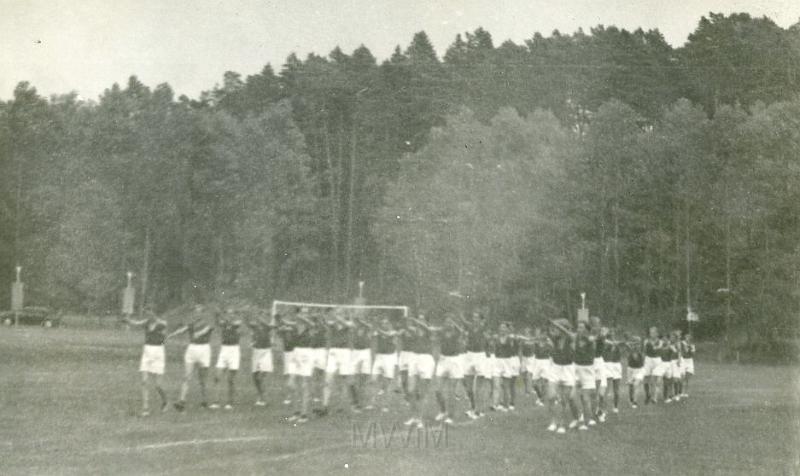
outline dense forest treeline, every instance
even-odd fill
[[[672,48],[658,31],[628,31],[609,26],[497,45],[483,28],[458,36],[440,58],[423,31],[381,64],[363,45],[349,55],[337,48],[326,57],[290,55],[279,72],[269,66],[248,77],[228,71],[222,83],[195,99],[176,97],[166,83],[151,89],[132,76],[125,86],[113,85],[96,101],[81,101],[75,93],[43,99],[29,83],[19,83],[12,100],[0,104],[0,286],[7,290],[18,262],[28,285],[28,302],[90,312],[117,309],[126,271],[135,271],[140,304],[163,310],[186,302],[235,296],[266,303],[274,298],[351,300],[360,280],[366,281],[368,299],[436,310],[471,303],[492,307],[494,314],[517,320],[575,314],[579,291],[587,291],[592,312],[627,326],[680,321],[689,307],[700,313],[703,333],[770,338],[797,332],[800,294],[800,23],[784,30],[765,17],[712,14],[700,22],[683,47]]]

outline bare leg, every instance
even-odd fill
[[[141,382],[142,404],[142,409],[143,413],[149,412],[149,378],[147,372],[142,372],[141,374],[142,378]]]
[[[206,367],[198,366],[197,371],[198,369],[198,375],[201,397],[201,405],[205,406],[207,403],[207,396],[206,381],[208,370]]]
[[[234,404],[235,387],[235,382],[236,370],[228,370],[228,377],[227,381],[228,387],[228,395],[227,402],[230,406]]]

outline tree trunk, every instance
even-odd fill
[[[349,185],[347,215],[347,242],[345,260],[345,293],[349,296],[352,279],[353,240],[354,213],[355,196],[355,186],[356,156],[357,144],[356,125],[354,121],[352,128],[351,153],[349,168]]]

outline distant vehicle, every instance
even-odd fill
[[[52,327],[58,327],[61,323],[61,318],[59,314],[54,314],[52,310],[46,307],[36,307],[32,306],[26,307],[17,312],[19,317],[19,325],[37,325],[49,328]],[[15,311],[4,311],[0,313],[0,322],[6,325],[13,325],[15,321]]]

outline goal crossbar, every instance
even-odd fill
[[[408,316],[409,309],[408,306],[382,305],[368,305],[348,304],[326,303],[293,302],[288,301],[274,300],[272,304],[272,315],[276,315],[277,307],[280,305],[284,306],[301,307],[328,308],[359,309],[397,310],[403,311],[404,318]]]

